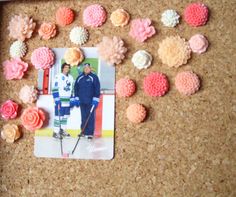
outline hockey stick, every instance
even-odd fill
[[[72,151],[72,155],[76,149],[79,142],[82,134],[83,134],[85,129],[87,126],[87,125],[92,113],[95,106],[93,105],[90,110],[90,112],[87,118],[84,126],[79,136],[78,137],[77,141]]]

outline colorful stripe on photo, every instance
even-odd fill
[[[49,128],[45,128],[45,129],[36,130],[35,132],[35,136],[44,137],[52,137],[53,133],[53,129]],[[104,130],[102,131],[100,136],[98,136],[94,135],[97,137],[114,137],[114,131],[112,130]],[[69,130],[65,130],[72,136],[70,137],[76,138],[81,131],[79,130],[67,129]]]

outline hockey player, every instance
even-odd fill
[[[89,140],[93,139],[94,132],[95,126],[95,110],[99,102],[100,92],[100,83],[98,78],[97,75],[91,72],[92,71],[91,67],[89,63],[85,63],[83,66],[83,73],[78,76],[75,82],[74,88],[75,98],[75,104],[78,108],[80,105],[81,117],[82,121],[81,122],[81,132],[85,124],[87,118],[90,112],[92,106],[94,105],[94,110],[93,110],[90,118],[86,127],[83,134],[82,132],[80,135],[85,135]]]
[[[61,73],[57,74],[55,78],[52,92],[55,105],[54,127],[53,137],[59,139],[63,137],[68,137],[71,135],[66,132],[67,120],[70,114],[70,108],[74,106],[73,89],[74,81],[72,76],[69,74],[70,70],[70,65],[65,63],[63,63],[61,69]],[[60,130],[60,124],[61,126],[61,132],[59,132]],[[60,119],[59,117],[60,114]]]

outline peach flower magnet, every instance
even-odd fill
[[[64,56],[65,61],[66,63],[71,65],[72,66],[78,65],[78,64],[82,62],[84,58],[83,51],[79,48],[73,47],[75,48],[68,48],[65,53]]]
[[[34,65],[36,69],[43,69],[50,68],[54,63],[54,54],[52,50],[50,48],[46,47],[40,47],[36,49],[35,49],[32,54],[31,57],[31,61],[33,65]]]
[[[137,124],[143,122],[146,117],[147,113],[145,107],[143,105],[135,103],[136,104],[132,104],[127,108],[126,113],[127,117],[132,123],[136,123]]]
[[[120,26],[122,27],[128,24],[130,17],[129,13],[123,9],[118,9],[113,12],[112,13],[110,17],[110,19],[113,25],[116,26]]]
[[[16,118],[17,117],[18,109],[19,108],[18,104],[13,101],[9,99],[9,100],[6,101],[1,105],[0,110],[1,115],[3,119],[7,120]]]
[[[136,88],[134,81],[128,78],[121,78],[123,79],[119,79],[116,83],[116,92],[119,97],[128,97],[132,96],[135,92]]]
[[[97,45],[98,49],[98,53],[101,58],[102,59],[107,62],[107,63],[112,65],[121,63],[122,61],[125,57],[125,53],[127,52],[127,48],[124,45],[124,41],[119,37],[114,36],[113,38],[110,38],[106,36],[105,35],[102,39],[102,41]]]
[[[189,96],[195,93],[199,90],[200,86],[200,81],[198,77],[194,72],[190,71],[182,71],[177,74],[175,78],[175,85],[177,89],[180,93],[184,95]]]
[[[170,67],[178,67],[183,65],[187,63],[188,59],[190,59],[191,55],[191,50],[188,42],[186,42],[184,38],[182,38],[179,36],[172,36],[165,38],[159,45],[158,54],[163,64],[165,64],[169,66]]]
[[[33,22],[33,19],[27,16],[18,15],[14,15],[11,19],[9,23],[8,29],[10,33],[9,36],[13,38],[18,40],[25,41],[25,39],[27,39],[31,38],[33,32],[36,26],[36,24],[37,23]]]
[[[38,31],[39,35],[42,39],[49,40],[51,38],[55,37],[57,32],[56,27],[57,26],[53,23],[49,23],[43,22],[45,23],[42,23]]]
[[[19,127],[17,125],[13,124],[8,124],[4,125],[1,131],[1,137],[4,141],[5,139],[7,143],[12,143],[21,137],[21,132],[19,131]]]
[[[135,19],[131,21],[131,26],[129,34],[130,36],[139,42],[143,42],[149,38],[156,34],[156,30],[155,30],[154,26],[151,25],[151,21],[148,17],[147,19]]]
[[[31,104],[35,102],[37,100],[38,96],[38,90],[33,86],[26,85],[22,87],[19,93],[19,97],[22,101],[23,103],[27,104]]]
[[[42,127],[45,120],[45,115],[43,111],[37,107],[28,107],[28,108],[24,110],[22,115],[21,116],[21,122],[24,127],[28,130],[31,131],[35,131],[36,129],[40,129]]]
[[[14,59],[4,61],[3,64],[4,75],[7,80],[20,79],[24,76],[25,71],[27,71],[28,67],[28,63],[27,63],[23,61],[19,58],[12,58]]]

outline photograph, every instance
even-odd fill
[[[38,71],[38,88],[41,93],[37,102],[37,106],[44,109],[47,113],[49,117],[49,121],[48,126],[35,131],[35,139],[34,154],[38,157],[44,157],[59,158],[109,160],[113,158],[114,152],[114,111],[115,97],[114,93],[115,79],[115,68],[98,58],[96,47],[81,48],[84,54],[85,58],[79,65],[73,65],[67,64],[64,59],[64,55],[67,49],[65,48],[52,48],[56,58],[54,66],[50,69]]]

